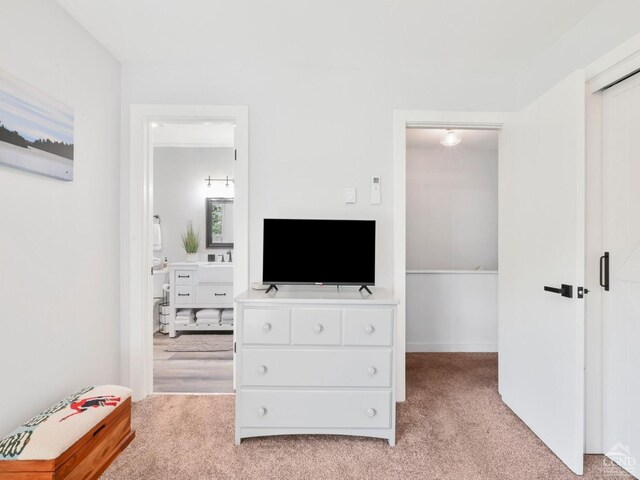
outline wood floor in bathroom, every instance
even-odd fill
[[[221,352],[168,352],[164,349],[174,340],[163,334],[158,333],[154,335],[154,393],[233,393],[233,354],[231,349]],[[228,342],[231,347],[233,341],[233,336],[229,334],[219,334],[219,340]]]

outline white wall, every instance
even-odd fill
[[[498,321],[497,304],[497,272],[486,272],[407,273],[407,352],[497,352]]]
[[[271,51],[269,60],[243,63],[241,56],[221,66],[214,60],[180,64],[128,64],[123,66],[123,138],[127,147],[129,106],[133,104],[191,104],[250,105],[250,217],[250,279],[257,282],[262,276],[262,218],[270,216],[344,218],[369,218],[378,220],[378,238],[377,285],[392,287],[392,113],[394,109],[509,111],[517,110],[566,75],[637,32],[639,28],[635,19],[640,12],[640,3],[629,0],[609,0],[596,10],[601,17],[606,14],[607,22],[599,22],[592,14],[584,21],[594,23],[594,30],[585,29],[582,22],[531,63],[548,65],[550,71],[530,70],[525,58],[516,63],[517,71],[504,71],[490,66],[461,63],[454,58],[434,69],[431,57],[441,57],[425,45],[423,64],[398,65],[402,62],[372,66],[337,66],[330,62],[320,65],[301,63],[291,64],[285,52]],[[372,175],[382,176],[382,205],[369,205],[369,182]],[[350,186],[358,187],[358,204],[344,205],[343,189]],[[262,40],[247,29],[245,43],[257,43]],[[592,46],[597,39],[597,50],[583,49],[584,45]],[[567,38],[581,40],[564,43]]]
[[[128,113],[130,104],[246,104],[250,110],[250,280],[261,280],[262,260],[262,219],[268,217],[356,218],[378,220],[377,285],[392,288],[392,149],[391,122],[393,108],[414,108],[502,110],[512,106],[501,90],[503,80],[497,74],[491,78],[467,76],[465,81],[452,79],[458,86],[446,84],[451,78],[434,77],[426,83],[422,74],[417,78],[405,72],[357,69],[307,68],[224,69],[211,64],[198,65],[129,65],[123,67],[123,109]],[[375,175],[381,176],[382,205],[371,205],[369,201],[370,178]],[[358,187],[358,203],[348,206],[343,200],[344,187]],[[332,249],[340,246],[327,244],[326,256]],[[475,88],[464,88],[468,80]],[[124,130],[128,132],[128,122],[125,116]]]
[[[209,188],[205,180],[209,175],[213,178],[233,178],[234,156],[234,148],[210,148],[158,147],[154,149],[153,168],[153,195],[154,213],[160,215],[163,245],[162,251],[154,251],[153,255],[161,258],[168,257],[169,262],[185,261],[185,254],[180,237],[190,223],[200,236],[200,260],[207,261],[207,253],[225,253],[230,249],[206,249],[206,217],[205,200],[209,197],[233,197],[234,186],[231,181],[228,189],[223,182],[213,182]]]
[[[498,150],[481,150],[466,146],[464,142],[454,148],[407,148],[407,188],[406,195],[407,251],[407,270],[475,270],[478,266],[488,270],[497,270],[498,174]]]
[[[55,3],[45,0],[21,0],[17,2],[4,2],[0,16],[0,63],[2,68],[71,106],[75,109],[75,181],[68,183],[0,166],[0,292],[2,340],[0,350],[2,370],[2,396],[0,412],[0,436],[76,389],[88,385],[119,382],[119,213],[120,65],[108,53]]]

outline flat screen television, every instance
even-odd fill
[[[301,285],[306,284],[329,285],[350,285],[369,286],[375,284],[375,254],[376,222],[372,220],[329,220],[307,219],[264,219],[263,268],[263,283],[273,285]]]

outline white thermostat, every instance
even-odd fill
[[[381,203],[381,193],[380,176],[373,176],[371,184],[371,204],[377,205]]]

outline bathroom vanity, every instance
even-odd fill
[[[390,293],[378,289],[371,295],[358,292],[356,288],[332,289],[323,288],[319,290],[266,292],[252,290],[236,298],[238,309],[236,317],[236,412],[235,443],[239,444],[242,438],[286,434],[338,434],[386,438],[392,447],[395,443],[395,358],[396,352],[395,315],[397,302]]]
[[[169,337],[175,337],[178,331],[233,331],[233,325],[198,325],[194,323],[178,325],[175,321],[176,313],[179,309],[233,308],[233,263],[186,262],[179,262],[169,264],[170,288],[170,304]]]

